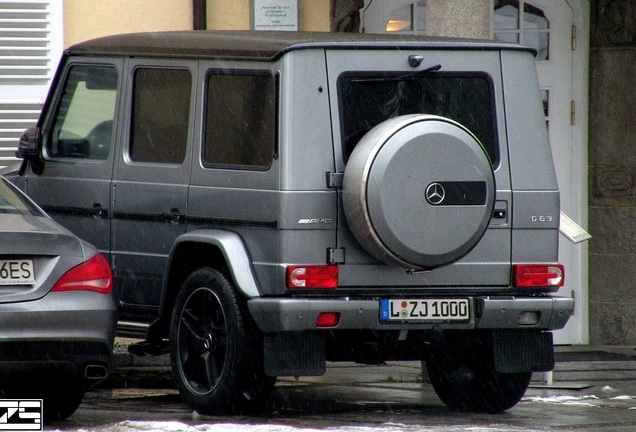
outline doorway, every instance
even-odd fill
[[[561,211],[583,227],[587,227],[587,73],[589,5],[583,0],[494,0],[492,18],[493,39],[520,43],[537,49],[536,62],[539,81],[543,97],[544,109],[561,196]],[[585,344],[589,343],[588,328],[588,243],[573,244],[561,235],[559,250],[559,259],[566,267],[566,285],[559,291],[559,295],[570,296],[576,300],[575,313],[563,330],[555,332],[555,342],[561,344]]]

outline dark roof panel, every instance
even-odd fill
[[[72,54],[143,56],[160,56],[202,58],[231,58],[273,60],[288,50],[316,48],[331,48],[335,49],[354,46],[361,49],[382,47],[398,49],[419,48],[476,49],[524,49],[516,45],[482,40],[446,38],[433,38],[411,35],[310,32],[213,31],[173,31],[165,32],[132,33],[108,36],[82,42],[72,46],[67,50]]]

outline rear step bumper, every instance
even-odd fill
[[[442,320],[426,322],[388,322],[380,320],[380,300],[320,299],[256,298],[248,301],[249,310],[262,333],[271,333],[322,329],[331,330],[337,329],[346,330],[364,329],[383,330],[408,329],[431,329],[435,327],[446,329],[514,329],[555,330],[563,328],[574,311],[574,299],[567,297],[508,297],[468,297],[471,308],[469,319],[461,321],[446,321]],[[336,312],[341,317],[337,326],[325,328],[315,325],[318,315],[324,312]]]

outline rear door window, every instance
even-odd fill
[[[133,108],[131,120],[130,159],[135,162],[142,162],[180,164],[184,162],[186,151],[191,98],[192,78],[189,70],[158,68],[138,68],[134,74]]]

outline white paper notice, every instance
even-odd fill
[[[254,0],[254,30],[294,31],[298,31],[298,0]]]

